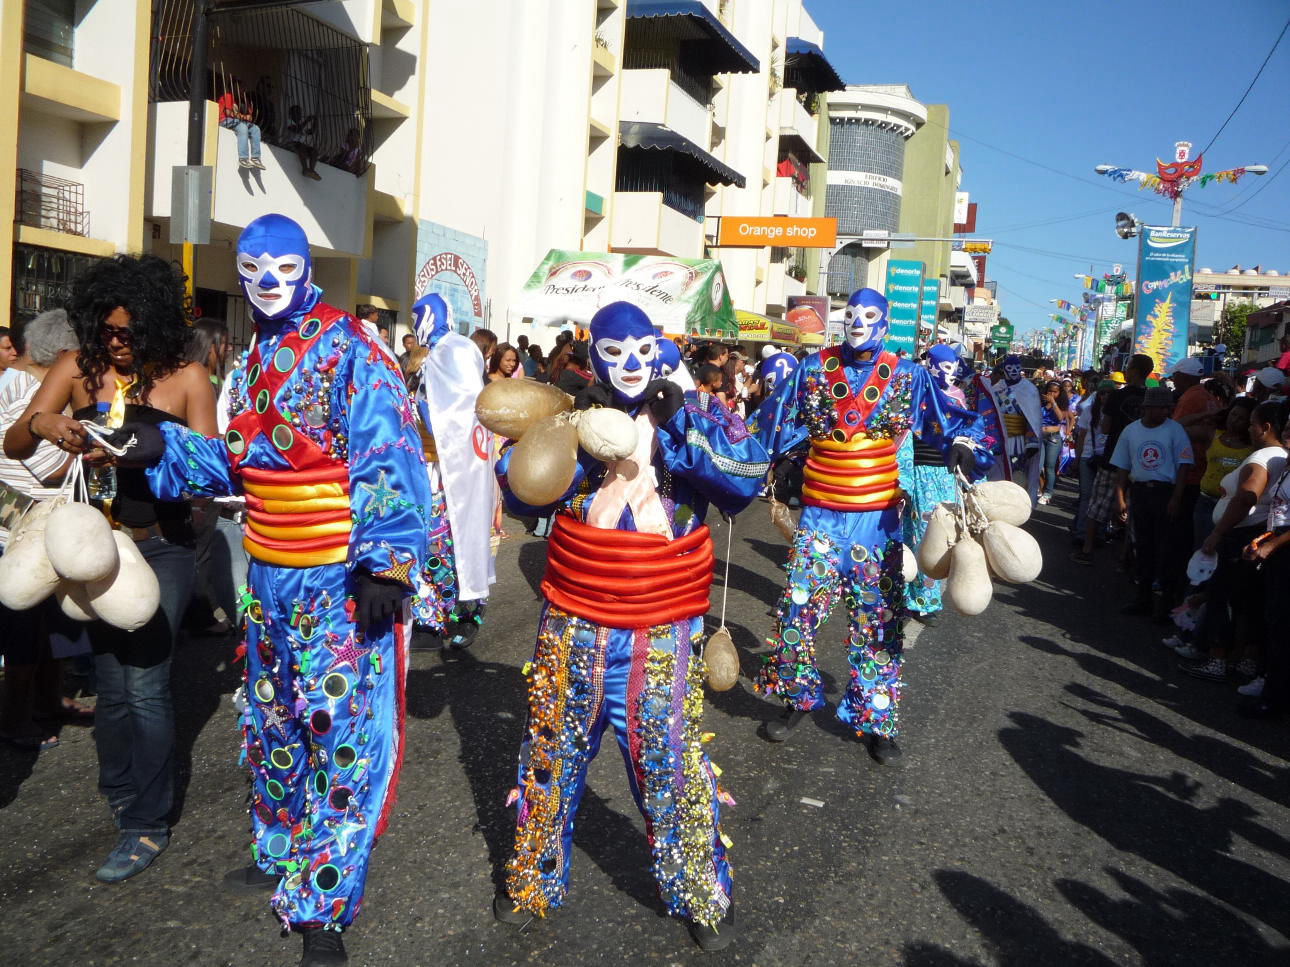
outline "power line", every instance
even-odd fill
[[[1234,107],[1210,141],[1202,151],[1203,156],[1216,141],[1242,105],[1260,77],[1269,61],[1290,27],[1290,20],[1287,20],[1281,31],[1255,75]]]

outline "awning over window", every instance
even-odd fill
[[[807,163],[823,163],[828,160],[823,156],[795,130],[790,128],[781,128],[780,132],[779,153],[783,156],[787,151],[793,153],[798,159]]]
[[[706,58],[714,73],[757,73],[760,69],[759,61],[734,36],[706,6],[698,0],[629,0],[626,11],[627,19],[670,18],[668,22],[675,27],[680,40],[708,40]]]
[[[698,169],[706,184],[733,185],[742,189],[746,183],[744,177],[690,140],[664,125],[651,122],[625,121],[620,123],[620,146],[627,149],[655,150],[671,152],[686,159]]]
[[[816,93],[843,90],[846,86],[836,71],[826,58],[821,48],[815,44],[796,37],[789,37],[786,44],[785,69],[785,86],[804,92]]]

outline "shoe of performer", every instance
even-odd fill
[[[697,944],[706,952],[713,952],[726,949],[737,937],[734,907],[732,902],[715,928],[706,926],[693,921],[689,925],[691,934]]]
[[[1166,648],[1175,651],[1180,648],[1186,646],[1186,643],[1176,634],[1161,640],[1161,644]]]
[[[903,753],[895,739],[885,736],[870,734],[867,741],[869,754],[878,764],[896,767],[902,765]]]
[[[147,868],[153,861],[168,845],[168,833],[141,835],[121,832],[116,846],[96,872],[96,878],[103,883],[118,883],[137,875]]]
[[[1180,666],[1180,670],[1193,677],[1212,681],[1223,682],[1227,680],[1229,675],[1227,663],[1224,659],[1216,658],[1211,658],[1206,661],[1195,664],[1185,664]]]
[[[913,616],[917,621],[925,626],[931,626],[936,624],[939,620],[939,612],[927,612],[925,613],[917,613]]]
[[[793,708],[786,708],[777,719],[773,719],[765,723],[765,731],[768,740],[778,743],[786,741],[790,733],[808,713],[807,711]]]
[[[1263,692],[1265,684],[1265,678],[1260,676],[1241,686],[1237,690],[1238,694],[1249,697],[1260,697]]]
[[[447,643],[447,647],[452,650],[464,650],[470,647],[473,643],[483,622],[485,605],[480,604],[460,618],[453,626],[453,632]]]
[[[492,906],[493,916],[498,922],[510,925],[522,926],[539,917],[527,910],[516,906],[513,900],[503,891],[495,895]],[[553,919],[556,915],[558,909],[551,907],[545,913],[545,919]]]
[[[263,872],[256,864],[249,865],[232,870],[225,874],[222,882],[225,889],[237,892],[249,892],[272,891],[276,888],[280,880],[279,876]]]
[[[1196,648],[1189,644],[1183,643],[1174,648],[1175,652],[1181,660],[1191,662],[1199,662],[1208,659],[1208,652]]]
[[[1040,505],[1049,505],[1051,501],[1051,496],[1046,494],[1041,494],[1036,501]]]
[[[444,648],[444,637],[442,632],[428,631],[413,634],[410,650],[414,652],[428,652],[439,651]]]
[[[344,946],[340,930],[320,927],[303,928],[303,952],[299,967],[329,967],[348,963],[348,958]]]

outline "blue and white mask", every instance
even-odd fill
[[[953,347],[942,344],[938,344],[931,347],[928,351],[928,365],[934,379],[943,390],[947,390],[959,382],[961,362],[957,352]]]
[[[444,335],[454,331],[454,327],[451,308],[439,294],[427,293],[413,305],[412,316],[414,335],[419,344],[429,349],[434,347]]]
[[[596,312],[590,323],[592,369],[598,381],[610,387],[617,401],[627,403],[639,402],[654,375],[659,343],[652,324],[643,310],[633,304],[621,301],[608,304]]]
[[[308,240],[302,228],[290,218],[279,214],[269,214],[256,219],[244,229],[238,240],[236,260],[241,285],[255,316],[260,319],[276,319],[288,317],[300,309],[310,294],[312,286],[312,265]]]
[[[844,315],[845,337],[849,347],[858,352],[875,352],[881,349],[889,327],[888,316],[888,300],[874,289],[862,288],[852,294],[847,304]]]
[[[654,367],[657,375],[662,378],[666,378],[682,366],[682,361],[679,349],[672,340],[665,338],[659,338],[657,343],[658,349]]]
[[[1013,385],[1020,381],[1023,375],[1021,359],[1015,355],[1009,355],[1004,359],[1003,366],[1003,370],[1005,381],[1008,385]]]

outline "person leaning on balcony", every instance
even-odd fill
[[[286,131],[289,146],[294,149],[301,165],[301,174],[314,180],[321,180],[321,176],[316,171],[318,156],[316,144],[317,117],[312,114],[305,116],[299,104],[292,104],[288,109],[288,120]]]
[[[265,169],[260,157],[261,129],[254,121],[249,104],[239,92],[240,85],[235,80],[225,81],[225,89],[217,101],[220,113],[220,126],[234,131],[237,138],[239,166],[245,168]]]

